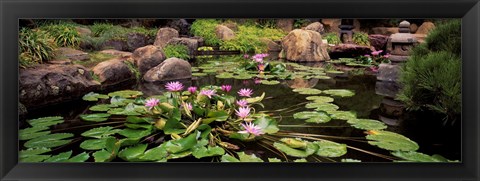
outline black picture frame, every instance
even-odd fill
[[[1,47],[0,76],[1,93],[0,98],[0,128],[1,132],[0,153],[0,179],[5,180],[321,180],[470,180],[479,180],[479,155],[480,151],[479,136],[479,64],[480,4],[478,0],[355,0],[330,0],[326,1],[314,0],[179,0],[143,0],[139,1],[75,0],[0,0]],[[18,123],[18,66],[17,55],[18,19],[23,18],[192,18],[327,18],[462,18],[462,139],[462,163],[452,163],[425,164],[417,163],[269,163],[114,163],[18,163],[18,137],[17,133]]]

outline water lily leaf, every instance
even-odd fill
[[[142,156],[139,157],[139,159],[147,161],[165,162],[167,157],[168,153],[165,148],[166,147],[156,147],[151,149],[150,149],[146,151],[145,152]]]
[[[340,111],[336,110],[338,111],[331,111],[329,112],[330,116],[332,119],[345,120],[356,119],[356,113],[349,111]]]
[[[228,119],[229,115],[226,111],[223,110],[217,111],[210,110],[207,114],[207,116],[208,118],[202,120],[202,121],[204,124],[208,124],[214,121],[220,121],[218,122],[226,121]]]
[[[36,127],[24,128],[26,129],[19,130],[19,140],[28,140],[42,136],[47,135],[51,133],[52,132],[46,129],[50,129],[49,128],[45,126],[41,126],[43,127]],[[43,130],[47,130],[48,131],[43,131]]]
[[[241,161],[236,158],[230,155],[226,154],[221,157],[221,162],[239,162]]]
[[[244,80],[251,79],[255,76],[248,74],[242,74],[238,75],[234,75],[233,78],[235,79]]]
[[[335,75],[339,74],[343,74],[345,72],[333,70],[329,70],[331,71],[326,71],[326,73],[333,74],[337,74]]]
[[[318,111],[326,111],[326,112],[338,110],[340,108],[336,105],[331,103],[325,103],[319,102],[321,103],[315,102],[313,103],[309,103],[304,106],[307,108],[312,109],[312,108]]]
[[[323,75],[315,75],[310,77],[311,78],[323,80],[327,80],[332,78],[331,77]]]
[[[167,120],[163,129],[164,133],[167,134],[173,134],[173,133],[177,134],[185,132],[186,128],[179,122],[179,118],[171,117],[171,118]]]
[[[244,153],[245,152],[237,152],[237,153],[239,157],[239,161],[242,162],[263,162],[263,160],[259,158],[254,154],[249,155]]]
[[[296,88],[298,89],[293,89],[294,92],[298,92],[299,94],[308,95],[312,95],[321,94],[322,92],[321,90],[312,88]]]
[[[280,159],[276,158],[268,158],[268,162],[282,162]]]
[[[150,124],[134,124],[126,123],[124,124],[127,128],[136,129],[145,129],[149,130],[153,129],[154,126]]]
[[[91,129],[82,133],[81,135],[85,137],[98,138],[108,137],[109,136],[115,134],[121,130],[117,129],[113,129],[113,127],[107,126],[105,127],[100,127]]]
[[[384,149],[394,151],[414,151],[418,150],[419,147],[417,143],[402,135],[393,132],[376,130],[374,131],[368,131],[368,135],[365,137],[369,140],[371,140],[367,142],[372,145],[377,146]]]
[[[68,160],[72,154],[72,151],[68,151],[66,152],[60,153],[57,155],[55,155],[45,160],[44,162],[64,162]]]
[[[304,158],[300,158],[302,159],[296,159],[292,161],[294,162],[306,162],[308,161]]]
[[[281,151],[290,156],[297,157],[307,157],[315,153],[318,148],[319,147],[315,144],[311,143],[307,143],[306,149],[299,149],[290,147],[287,145],[283,143],[277,142],[276,141],[273,145],[275,148]]]
[[[296,119],[306,119],[306,122],[313,123],[325,123],[330,121],[331,119],[327,114],[323,112],[309,111],[302,111],[304,112],[299,112],[294,114],[293,117]]]
[[[341,162],[361,162],[361,160],[347,158],[345,159],[341,159]]]
[[[141,106],[145,105],[146,101],[146,99],[142,97],[139,97],[135,98],[135,99],[133,103],[137,105],[143,105]]]
[[[110,139],[116,140],[115,138],[111,137],[105,137],[107,138],[93,139],[83,141],[80,145],[80,149],[81,148],[85,150],[99,150],[103,149],[107,147],[107,143],[109,139],[112,140]]]
[[[119,143],[121,147],[123,147],[135,145],[140,142],[140,139],[142,138],[125,138],[121,139],[117,142]]]
[[[42,148],[40,147],[49,148],[56,147],[64,145],[70,143],[71,140],[64,140],[62,139],[70,138],[74,136],[74,134],[68,133],[56,133],[54,134],[46,135],[36,138],[30,140],[25,143],[24,146],[28,148]]]
[[[265,95],[265,92],[263,92],[261,96],[249,98],[246,99],[247,102],[251,104],[260,102],[264,99]]]
[[[52,150],[49,148],[39,147],[41,148],[30,148],[26,150],[23,150],[19,151],[19,156],[20,158],[29,156],[34,155],[38,155],[49,152]]]
[[[193,133],[188,136],[187,137],[175,140],[167,141],[169,142],[164,143],[166,148],[167,152],[172,153],[179,153],[190,149],[196,145],[197,143],[197,139],[196,141],[197,134],[195,133]]]
[[[80,115],[80,118],[85,121],[100,122],[108,120],[108,119],[110,115],[111,114],[103,113],[97,113],[95,114],[84,114]]]
[[[353,127],[358,128],[356,129],[371,130],[379,130],[386,129],[387,127],[384,123],[376,120],[368,119],[350,119],[346,122],[348,123]]]
[[[191,74],[193,75],[191,76],[198,77],[206,76],[209,74],[206,73],[196,72]]]
[[[118,105],[106,104],[100,104],[93,106],[88,109],[92,111],[104,112],[109,110],[113,107],[115,107]]]
[[[334,99],[330,97],[324,96],[310,96],[305,98],[308,100],[313,101],[319,103],[329,103],[334,101]]]
[[[120,131],[117,133],[128,138],[135,139],[140,139],[151,134],[151,130],[132,129],[131,129],[127,128]]]
[[[140,144],[135,146],[126,148],[120,151],[118,155],[118,157],[126,161],[140,161],[139,157],[143,155],[147,147],[147,144]]]
[[[135,100],[125,98],[120,96],[113,96],[110,100],[111,105],[114,106],[124,106],[130,103],[133,103],[134,101]]]
[[[213,147],[209,146],[207,147],[200,147],[193,150],[192,153],[193,156],[198,159],[200,158],[207,157],[216,156],[225,154],[225,150],[222,148],[218,146]]]
[[[143,93],[139,91],[133,90],[121,90],[123,91],[118,91],[110,93],[107,95],[111,97],[118,96],[125,98],[135,98],[143,95]]]
[[[225,79],[229,79],[234,77],[235,76],[231,73],[229,73],[223,72],[225,73],[221,73],[217,75],[216,74],[216,78]]]
[[[243,141],[247,141],[246,142],[255,140],[256,136],[251,134],[245,133],[241,133],[235,132],[231,134],[230,133],[229,138],[236,139]]]
[[[392,152],[392,155],[396,156],[405,160],[405,161],[418,162],[444,162],[432,156],[425,154],[413,151],[407,151],[409,152],[401,151],[394,151],[396,152]]]
[[[87,94],[82,97],[83,100],[88,101],[98,101],[98,99],[107,99],[110,97],[108,96],[103,94],[93,93],[95,92],[91,92]]]
[[[350,97],[355,95],[355,92],[351,91],[352,90],[340,89],[330,89],[328,90],[324,90],[323,92],[324,94],[328,94],[332,96],[346,97]]]
[[[51,155],[28,155],[30,156],[22,157],[18,160],[21,162],[41,162],[51,157]]]
[[[111,161],[112,157],[112,153],[107,151],[104,149],[97,151],[92,154],[94,158],[94,161],[97,162],[104,162]]]
[[[69,162],[84,162],[90,158],[90,155],[88,153],[84,152],[82,153],[81,153],[73,157],[66,161]]]
[[[35,127],[46,127],[58,124],[64,122],[63,117],[57,116],[53,116],[55,117],[45,117],[29,120],[26,121],[32,126]]]
[[[261,128],[262,132],[268,134],[272,134],[278,132],[279,130],[277,122],[273,119],[269,117],[265,116],[262,116],[257,118],[253,121],[254,125],[255,125]]]
[[[220,70],[217,69],[204,69],[203,72],[206,73],[215,73]]]
[[[341,144],[330,141],[322,140],[321,141],[317,141],[313,143],[316,144],[317,144],[319,149],[317,150],[316,154],[320,156],[329,157],[339,157],[345,155],[347,152],[347,147],[345,144]]]
[[[124,115],[131,116],[142,115],[137,111],[141,110],[144,110],[144,107],[142,106],[138,106],[132,103],[128,103],[128,105],[123,108],[115,108],[108,111],[109,114],[120,115]],[[136,109],[139,108],[141,109]]]
[[[166,157],[168,158],[166,159],[174,159],[183,158],[191,155],[192,153],[192,151],[190,150],[186,150],[188,151],[185,151],[177,153],[172,153]]]
[[[280,84],[280,82],[275,80],[269,80],[271,81],[267,80],[262,80],[261,83],[265,85],[275,85]]]
[[[199,70],[199,68],[197,67],[191,67],[191,71],[194,72],[198,72]]]

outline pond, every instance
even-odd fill
[[[225,154],[197,159],[191,156],[180,156],[176,159],[168,159],[168,161],[232,161],[230,157],[221,156],[236,152],[241,161],[257,161],[258,157],[264,161],[290,161],[327,162],[358,162],[422,161],[423,155],[427,161],[449,160],[460,160],[461,142],[459,126],[445,126],[438,123],[442,117],[433,117],[428,113],[413,113],[405,111],[403,115],[394,118],[383,112],[385,98],[375,93],[376,75],[368,72],[357,73],[329,70],[325,63],[295,63],[279,61],[265,61],[270,63],[270,69],[261,76],[252,77],[259,72],[246,70],[243,74],[238,68],[248,66],[249,60],[239,56],[199,57],[192,67],[194,78],[180,81],[184,86],[184,92],[188,86],[202,87],[212,85],[216,86],[231,85],[232,89],[228,91],[232,96],[242,89],[253,89],[253,97],[259,97],[265,93],[261,103],[250,105],[256,113],[262,113],[275,120],[276,126],[280,131],[264,137],[259,136],[249,141],[223,136],[222,141],[232,145],[221,145],[225,150]],[[94,113],[90,108],[99,103],[95,102],[78,100],[62,104],[30,111],[27,120],[51,116],[62,116],[65,122],[52,126],[51,133],[74,133],[68,143],[52,148],[52,155],[69,152],[68,156],[86,153],[91,156],[82,161],[95,161],[93,154],[104,147],[83,150],[81,145],[88,139],[81,134],[97,127],[111,127],[115,129],[134,128],[125,124],[125,115],[112,115],[106,120],[99,122],[87,122],[80,116]],[[337,143],[325,144],[323,154],[316,148],[317,155],[303,156],[309,149],[296,147],[293,140],[284,140],[283,148],[278,142],[280,138],[298,138],[299,144],[306,144],[305,140],[315,141],[329,140]],[[128,89],[141,91],[144,98],[165,94],[165,83],[142,83],[117,89],[122,90]],[[175,134],[170,135],[156,132],[144,137],[139,141],[152,149],[170,140],[175,140]],[[401,134],[391,143],[387,143],[383,146],[368,143],[367,135],[375,135],[384,132]],[[398,148],[391,148],[399,145],[408,147],[412,142],[418,145],[419,149],[405,150]],[[137,158],[131,159],[118,156],[108,161],[146,161]],[[328,120],[322,119],[322,115],[308,115],[315,109],[328,116]],[[110,99],[99,99],[100,104],[108,104]],[[29,128],[28,123],[22,122],[21,129]],[[421,156],[408,156],[410,152],[422,154]],[[293,73],[289,77],[281,71]],[[19,144],[24,145],[28,140],[22,140]],[[265,59],[278,59],[274,55]],[[279,65],[286,65],[284,71]],[[228,126],[218,126],[228,130]],[[234,149],[228,150],[229,147],[239,147]],[[441,158],[431,156],[438,154]],[[274,75],[274,71],[282,72]],[[361,120],[356,122],[346,120]],[[28,149],[22,146],[20,150]],[[316,93],[319,89],[323,93]],[[119,150],[126,149],[127,145]],[[272,70],[278,65],[278,69]],[[177,140],[187,139],[184,137]]]

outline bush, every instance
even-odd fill
[[[136,33],[141,34],[146,36],[150,39],[154,39],[156,35],[157,29],[149,29],[142,27],[136,27],[126,28],[121,26],[105,23],[96,23],[90,26],[93,37],[88,36],[82,37],[82,41],[86,42],[86,44],[92,45],[94,49],[100,49],[103,44],[107,41],[112,40],[123,41],[127,41],[128,35],[132,33]]]
[[[49,60],[54,57],[54,50],[56,46],[54,38],[47,33],[41,30],[35,30],[23,28],[19,33],[19,50],[20,54],[19,57],[19,62],[21,67],[26,67],[34,64],[47,62]]]
[[[461,50],[461,20],[451,20],[444,23],[440,24],[432,31],[429,34],[426,38],[425,41],[427,45],[427,48],[433,51],[448,51],[460,56]]]
[[[71,23],[65,23],[59,22],[56,24],[47,24],[43,26],[40,27],[40,29],[45,31],[49,33],[54,39],[57,45],[57,46],[66,47],[70,47],[74,48],[78,47],[81,41],[81,38],[75,27],[75,25]]]
[[[166,56],[168,58],[174,57],[186,60],[190,58],[189,56],[189,52],[188,47],[187,47],[184,45],[172,45],[168,44],[170,45],[166,45],[164,49],[163,49]]]
[[[220,24],[220,21],[213,19],[197,19],[192,23],[191,28],[191,33],[196,36],[202,37],[207,45],[213,46],[217,46],[221,44],[221,40],[216,37],[215,31],[215,27],[219,24]]]
[[[328,33],[324,35],[325,39],[327,39],[328,44],[333,44],[337,45],[341,43],[341,41],[337,33]]]
[[[222,42],[220,48],[222,50],[238,50],[244,53],[251,52],[257,53],[266,52],[268,49],[267,44],[263,39],[273,40],[271,41],[281,40],[285,36],[284,32],[278,29],[268,28],[260,28],[256,26],[249,26],[242,25],[238,26],[239,29],[234,39]]]
[[[369,37],[368,39],[368,34],[363,32],[355,32],[352,39],[354,43],[359,45],[370,46]]]

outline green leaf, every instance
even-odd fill
[[[336,110],[338,111],[330,111],[329,113],[331,118],[334,119],[343,120],[347,120],[356,119],[356,114],[354,112],[348,111],[340,111]]]
[[[341,162],[361,162],[361,160],[352,159],[348,158],[344,159],[341,159]]]
[[[263,92],[261,96],[249,98],[246,99],[247,102],[251,104],[255,103],[260,102],[264,99],[265,95],[265,92]]]
[[[133,124],[125,123],[125,126],[132,129],[145,129],[149,130],[153,129],[154,126],[150,124]]]
[[[239,157],[239,161],[242,162],[263,162],[263,160],[259,158],[255,155],[253,154],[249,155],[244,153],[245,152],[237,152],[237,153]]]
[[[94,161],[97,162],[104,162],[111,161],[112,157],[112,153],[107,151],[104,149],[97,151],[93,153]]]
[[[118,105],[106,104],[100,104],[93,106],[88,109],[92,111],[104,112],[109,110],[113,107],[115,107]]]
[[[355,92],[351,91],[352,90],[340,89],[331,89],[329,90],[324,90],[323,92],[324,94],[328,94],[332,96],[346,97],[350,97],[355,95]]]
[[[316,144],[317,144],[319,149],[317,150],[316,154],[320,156],[329,157],[339,157],[345,155],[347,152],[347,147],[345,144],[341,144],[330,141],[322,140],[321,141],[317,141],[313,143]]]
[[[172,153],[166,157],[168,158],[166,159],[176,159],[186,157],[191,155],[192,153],[192,151],[190,150],[186,150],[188,151],[185,151],[177,153]]]
[[[115,108],[108,111],[109,114],[117,115],[121,115],[134,116],[141,115],[140,112],[144,110],[144,107],[142,106],[138,106],[132,103],[128,103],[128,105],[124,108]],[[141,109],[138,109],[139,108]]]
[[[64,162],[68,160],[72,154],[72,151],[67,151],[69,152],[64,152],[57,155],[51,157],[45,160],[44,162]]]
[[[111,105],[116,106],[123,106],[133,102],[135,101],[131,99],[127,99],[123,97],[117,96],[113,96],[110,101]]]
[[[21,162],[41,162],[45,160],[46,159],[50,158],[50,155],[27,155],[29,156],[22,157],[18,160]]]
[[[368,135],[365,137],[369,140],[371,140],[367,142],[372,145],[377,146],[384,149],[394,151],[415,151],[419,148],[418,144],[406,137],[402,135],[393,132],[385,131],[375,130],[373,131],[368,131]]]
[[[107,99],[110,97],[108,96],[103,94],[93,93],[95,92],[91,92],[87,94],[82,97],[83,100],[88,101],[98,101],[98,99]]]
[[[230,155],[226,154],[221,157],[221,162],[239,162],[241,161],[236,158]]]
[[[443,162],[443,161],[432,156],[431,156],[421,153],[413,151],[403,152],[405,151],[396,151],[391,153],[393,154],[392,155],[396,156],[405,160],[405,161],[420,162]]]
[[[323,91],[313,88],[297,88],[292,90],[295,92],[298,92],[299,94],[308,95],[312,95],[321,94],[322,92]]]
[[[304,158],[300,158],[302,159],[296,159],[292,161],[294,162],[306,162],[308,161]]]
[[[147,144],[140,144],[138,145],[133,147],[129,147],[119,152],[118,156],[124,160],[127,161],[140,161],[139,157],[143,155],[147,147]]]
[[[346,122],[348,123],[352,126],[358,129],[369,130],[379,130],[386,129],[387,127],[384,123],[376,120],[368,119],[350,119]]]
[[[209,146],[207,147],[201,147],[197,148],[192,151],[192,154],[195,158],[199,159],[204,157],[208,157],[221,155],[225,154],[225,150],[222,148],[218,146],[213,147]]]
[[[268,162],[282,162],[280,159],[276,158],[268,158]]]
[[[196,72],[191,74],[193,75],[191,76],[198,77],[206,76],[209,74],[206,73]]]
[[[98,113],[94,114],[84,114],[80,115],[80,118],[85,121],[98,122],[100,122],[108,120],[108,119],[110,115],[111,114],[103,113]]]
[[[132,129],[131,129],[127,128],[128,129],[124,129],[118,132],[119,134],[128,138],[136,139],[140,139],[151,134],[151,130]]]
[[[145,152],[142,156],[139,157],[139,159],[147,161],[157,161],[162,162],[166,161],[166,156],[167,158],[168,153],[164,147],[156,147],[151,149],[150,149],[146,151]]]
[[[166,148],[167,152],[172,153],[179,153],[188,150],[192,148],[197,144],[197,139],[196,141],[197,134],[195,133],[193,133],[187,136],[187,137],[175,140],[172,140],[164,143]]]
[[[81,134],[81,135],[85,137],[100,138],[107,137],[113,134],[115,134],[119,131],[121,130],[117,129],[113,129],[113,127],[107,126],[105,127],[99,127],[91,129]]]
[[[112,137],[108,137],[106,138],[96,139],[92,139],[83,141],[80,145],[80,149],[81,148],[85,150],[99,150],[103,149],[107,147],[107,142],[112,139],[115,140],[117,140],[116,139]]]
[[[88,153],[84,152],[82,153],[81,153],[73,157],[66,161],[69,162],[84,162],[90,158],[90,155]]]
[[[74,135],[70,133],[55,133],[57,134],[52,134],[43,136],[29,140],[23,145],[28,148],[42,148],[40,147],[49,148],[61,146],[67,144],[71,142],[71,140],[64,140],[62,139],[73,137]]]
[[[228,119],[229,115],[226,111],[222,110],[218,111],[210,110],[207,115],[208,118],[207,119],[203,119],[202,121],[204,124],[208,124],[214,121],[220,121],[218,122],[226,121]]]
[[[310,142],[306,142],[306,147],[305,149],[297,148],[293,148],[289,146],[286,144],[278,142],[275,142],[273,145],[275,148],[281,151],[290,156],[297,157],[303,157],[301,158],[307,157],[311,155],[317,151],[318,147],[317,145]]]
[[[27,157],[33,155],[38,155],[49,152],[52,150],[48,148],[44,148],[42,147],[40,148],[30,148],[26,150],[23,150],[19,151],[19,156],[20,158]]]
[[[309,103],[304,106],[307,108],[312,109],[312,108],[318,111],[326,111],[326,112],[338,110],[340,108],[336,105],[331,103],[321,103],[323,102],[318,103],[314,102],[315,103]]]
[[[261,83],[265,85],[275,85],[280,84],[280,82],[275,80],[269,80],[271,81],[267,80],[262,80]]]
[[[265,116],[260,116],[262,117],[257,118],[253,121],[254,125],[260,127],[263,133],[272,134],[278,132],[279,130],[277,122],[273,119],[269,117]]]
[[[126,119],[127,122],[132,123],[138,124],[139,123],[147,123],[151,124],[153,121],[153,119],[149,117],[141,117],[143,118],[136,116],[128,116]]]
[[[331,119],[327,114],[323,112],[309,111],[302,111],[304,112],[299,112],[294,114],[293,117],[296,119],[306,119],[306,122],[315,123],[325,123],[330,121]]]
[[[334,99],[330,97],[324,96],[310,96],[305,98],[308,100],[313,101],[319,103],[329,103],[334,101]]]
[[[125,98],[135,98],[139,96],[142,96],[143,94],[142,92],[134,90],[121,90],[123,91],[118,91],[110,93],[107,95],[111,97],[118,96]]]
[[[28,140],[42,136],[47,135],[51,133],[51,131],[42,131],[50,128],[46,127],[29,127],[31,128],[22,129],[24,130],[19,130],[19,140]]]
[[[32,126],[35,127],[46,127],[58,124],[64,122],[63,118],[59,116],[56,116],[52,117],[45,117],[29,120],[26,121]]]
[[[235,132],[231,134],[230,133],[229,138],[236,139],[243,141],[251,141],[255,140],[256,136],[252,134],[245,133],[241,133]]]

